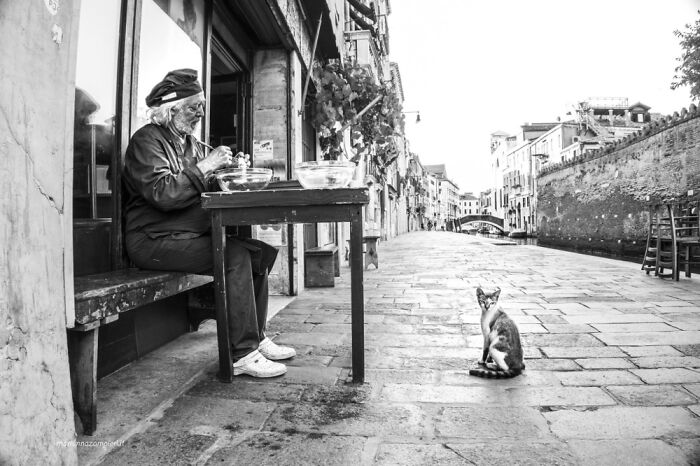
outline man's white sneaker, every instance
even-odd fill
[[[280,376],[286,373],[287,369],[284,364],[274,362],[269,360],[257,350],[256,350],[237,361],[233,365],[233,372],[234,376],[237,375],[247,374],[253,377],[264,378]]]
[[[275,343],[267,337],[259,343],[258,349],[263,356],[270,360],[282,360],[291,358],[295,356],[296,352],[293,348],[284,346],[280,346]]]

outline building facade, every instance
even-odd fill
[[[74,277],[119,270],[130,265],[123,245],[121,174],[124,153],[130,136],[146,122],[144,98],[169,70],[181,68],[196,69],[209,103],[198,136],[212,145],[225,144],[261,160],[267,157],[279,179],[292,178],[295,163],[315,156],[316,136],[302,110],[303,84],[311,65],[311,53],[318,17],[323,19],[315,57],[341,60],[344,54],[345,1],[243,2],[224,0],[65,0],[61,2],[7,3],[0,18],[0,37],[6,45],[0,58],[0,105],[5,115],[3,133],[14,135],[1,147],[9,163],[0,175],[5,185],[13,185],[13,195],[1,197],[0,212],[8,220],[0,235],[6,267],[0,273],[0,308],[9,330],[3,348],[5,364],[0,369],[3,386],[0,403],[6,407],[0,440],[1,463],[77,464],[75,447],[67,443],[75,439],[66,336],[67,329],[74,326]],[[300,225],[290,228],[258,229],[252,233],[277,246],[280,252],[270,284],[279,293],[297,294],[303,281],[303,236]],[[100,360],[110,361],[97,367],[99,376],[115,369],[117,358],[103,357],[107,348],[121,353],[128,347],[139,347],[138,318],[123,318],[109,325],[119,325],[122,343],[110,342],[107,335],[100,342]],[[183,301],[164,299],[139,312],[154,317],[182,315]],[[173,335],[153,334],[148,344],[167,341]],[[273,150],[258,154],[261,141]]]
[[[429,179],[435,191],[435,202],[433,212],[433,222],[437,225],[437,229],[453,230],[455,221],[459,216],[459,188],[453,181],[448,178],[445,164],[439,164],[437,165],[427,165],[423,168],[429,173]]]
[[[482,214],[481,199],[482,198],[474,196],[472,193],[464,193],[459,195],[459,210],[458,217],[462,217],[468,215],[478,215]]]
[[[656,116],[649,113],[649,107],[639,102],[629,106],[626,98],[591,98],[576,105],[574,119],[566,122],[523,124],[518,134],[512,136],[499,130],[491,135],[491,169],[494,182],[489,190],[488,212],[503,219],[505,231],[523,230],[530,235],[537,235],[537,172],[550,165],[573,160],[591,151],[599,149],[637,131],[646,122],[652,121]]]

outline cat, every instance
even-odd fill
[[[469,370],[470,375],[487,378],[508,378],[518,376],[525,368],[523,353],[518,328],[512,319],[506,314],[498,303],[498,299],[500,295],[500,287],[490,293],[485,293],[479,286],[476,291],[477,299],[482,310],[481,319],[481,327],[484,340],[482,358],[477,362],[484,367]]]

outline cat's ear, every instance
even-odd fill
[[[500,288],[496,288],[496,290],[492,295],[494,300],[498,300],[498,299],[500,295],[501,290]]]
[[[477,297],[480,297],[484,295],[484,293],[481,287],[477,287],[476,292]]]

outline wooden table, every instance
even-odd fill
[[[225,238],[225,226],[288,223],[350,222],[351,311],[352,357],[352,370],[353,382],[360,383],[364,382],[364,309],[362,239],[363,233],[362,207],[369,202],[368,188],[362,188],[322,189],[285,188],[240,192],[211,192],[202,194],[202,207],[211,213],[214,260],[215,300],[216,305],[219,360],[219,378],[225,382],[232,382],[232,361],[228,322],[225,269],[224,264],[226,243]]]

